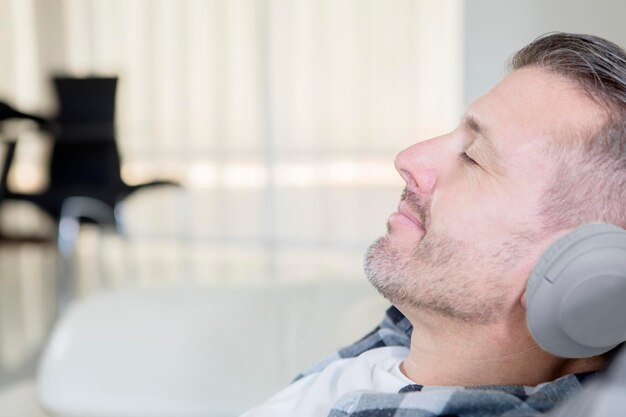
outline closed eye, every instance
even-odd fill
[[[472,165],[478,165],[478,163],[474,160],[465,152],[464,152],[459,155],[461,158],[463,160],[468,163]]]

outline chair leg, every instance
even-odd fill
[[[58,300],[59,314],[62,315],[76,295],[77,277],[75,263],[76,245],[80,230],[80,218],[90,218],[103,227],[116,227],[116,220],[115,215],[111,207],[99,200],[89,197],[70,197],[63,202],[58,229],[57,246],[61,261],[59,275],[57,296]]]
[[[75,249],[76,243],[80,229],[79,219],[75,217],[64,215],[62,214],[58,227],[57,247],[60,258],[60,267],[58,272],[57,289],[58,315],[62,315],[75,295],[76,274],[75,271]]]

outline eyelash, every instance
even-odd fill
[[[459,155],[461,158],[461,159],[470,164],[474,165],[478,165],[478,163],[470,157],[469,156],[466,152],[464,152]]]

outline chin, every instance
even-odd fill
[[[403,231],[399,230],[393,230],[389,231],[385,237],[389,242],[388,244],[394,247],[398,251],[404,253],[408,255],[414,251],[423,240],[425,236],[425,233],[418,234],[414,233],[409,234]]]
[[[401,269],[403,253],[398,248],[388,234],[376,240],[369,248],[366,253],[364,267],[364,271],[369,282],[384,296],[388,299],[385,289],[392,283],[396,281]]]

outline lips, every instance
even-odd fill
[[[420,228],[424,230],[425,230],[425,228],[423,224],[419,221],[417,216],[412,212],[408,209],[407,205],[403,202],[401,202],[398,207],[398,213],[406,217],[414,223]]]

